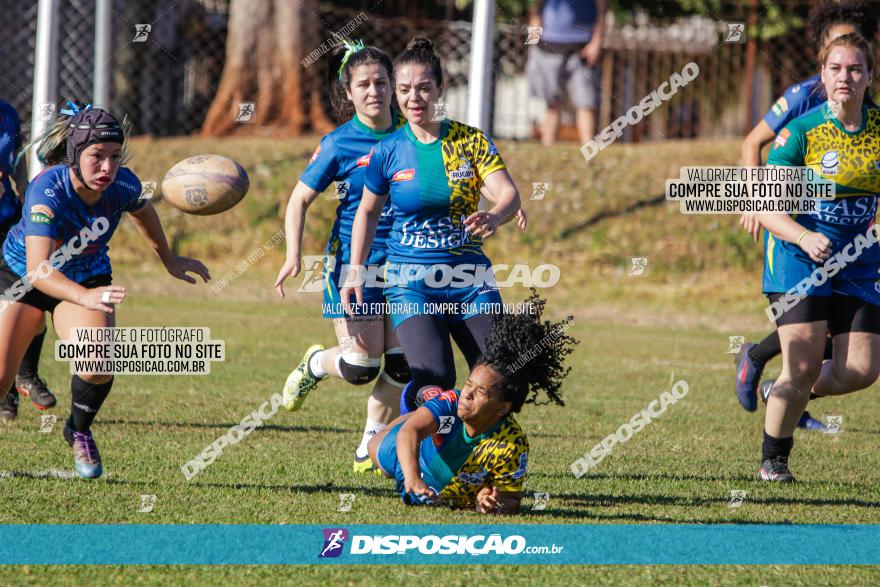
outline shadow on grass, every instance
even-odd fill
[[[110,419],[108,420],[100,420],[100,425],[126,425],[152,427],[194,428],[207,429],[216,429],[227,430],[239,424],[240,423],[217,423],[183,422],[142,421],[132,420]],[[305,432],[342,433],[348,434],[357,432],[357,430],[323,426],[289,426],[270,424],[257,427],[254,432],[266,431]]]
[[[571,225],[563,229],[559,234],[559,239],[566,239],[583,230],[597,224],[606,219],[629,214],[643,208],[655,206],[662,204],[666,201],[665,194],[642,200],[617,210],[608,210],[602,211],[579,223]]]
[[[350,493],[375,497],[396,497],[389,479],[389,487],[371,487],[327,484],[323,485],[308,484],[304,485],[288,484],[270,484],[241,482],[221,483],[208,482],[206,483],[196,482],[187,483],[187,487],[195,489],[221,489],[287,492],[292,493],[323,494]],[[107,479],[105,483],[117,485],[144,485],[145,482],[119,479]]]

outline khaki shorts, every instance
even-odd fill
[[[589,66],[580,54],[581,45],[556,45],[545,43],[529,46],[528,60],[526,69],[530,95],[543,99],[549,105],[558,105],[562,98],[562,89],[564,85],[570,99],[575,108],[597,109],[599,104],[600,78],[601,67],[597,66]]]

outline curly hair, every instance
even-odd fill
[[[572,315],[560,322],[553,322],[541,319],[547,301],[539,297],[536,290],[532,288],[530,297],[525,302],[528,311],[520,313],[506,312],[494,316],[492,328],[485,342],[485,349],[477,363],[491,367],[501,375],[500,388],[502,398],[512,404],[511,412],[518,413],[525,403],[533,403],[537,405],[539,392],[544,392],[551,402],[561,406],[565,405],[561,392],[562,379],[569,373],[570,368],[565,366],[565,357],[573,352],[573,348],[580,341],[564,333],[573,321]]]
[[[871,41],[875,39],[878,26],[877,10],[869,7],[867,2],[860,0],[845,0],[841,2],[825,2],[815,7],[809,14],[807,28],[813,40],[819,48],[823,45],[829,29],[833,26],[843,24],[849,24],[854,26],[866,40]]]

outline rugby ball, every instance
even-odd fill
[[[211,215],[221,213],[235,206],[245,195],[249,188],[249,178],[242,166],[232,159],[220,155],[206,154],[190,157],[174,165],[164,176],[161,189],[163,198],[176,208],[186,213],[197,215]]]

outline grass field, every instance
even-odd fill
[[[610,182],[602,202],[562,188],[558,202],[535,202],[531,234],[508,234],[487,249],[492,257],[556,262],[564,269],[561,285],[547,292],[552,316],[575,315],[571,333],[581,340],[564,390],[567,406],[526,406],[518,419],[531,440],[527,493],[547,492],[551,498],[545,510],[532,512],[530,496],[517,520],[526,523],[880,523],[880,455],[876,450],[880,424],[875,388],[848,398],[822,400],[810,408],[816,416],[844,414],[844,433],[837,435],[797,432],[792,467],[800,482],[789,487],[756,483],[763,415],[742,412],[733,395],[728,336],[759,337],[768,330],[756,284],[757,265],[747,272],[741,257],[760,258],[733,229],[733,218],[684,219],[669,205],[624,208],[654,194],[655,185],[646,179],[635,195]],[[207,286],[187,286],[163,274],[128,231],[119,237],[115,281],[131,288],[118,322],[125,326],[205,326],[226,343],[227,362],[214,363],[210,377],[120,377],[94,428],[105,463],[106,476],[95,482],[44,476],[48,470],[72,471],[70,453],[61,439],[60,420],[52,434],[41,433],[39,413],[23,404],[18,421],[0,429],[4,450],[0,462],[0,523],[221,523],[225,524],[490,523],[512,521],[447,510],[404,508],[387,480],[351,473],[352,452],[360,438],[367,390],[329,382],[320,385],[297,415],[279,411],[272,422],[225,451],[212,466],[187,483],[179,467],[278,391],[310,342],[333,343],[330,327],[320,316],[318,296],[296,296],[281,302],[270,288],[282,256],[276,249],[216,294]],[[30,567],[0,568],[0,584],[85,583],[117,584],[328,583],[379,585],[422,579],[447,585],[473,584],[482,580],[513,585],[566,584],[759,585],[879,584],[880,569],[861,567],[294,567],[100,567]],[[278,207],[291,181],[270,188],[263,177],[240,209],[222,217],[199,219],[177,215],[158,203],[178,250],[204,255],[216,280],[279,229]],[[569,465],[679,379],[689,382],[689,394],[580,480],[571,476]],[[47,343],[42,371],[61,401],[51,412],[65,418],[69,404],[67,364],[56,362]],[[163,152],[156,168],[207,148],[197,141],[138,143],[135,151]],[[562,161],[543,169],[556,181],[590,191]],[[707,162],[732,163],[733,144],[708,145],[699,150]],[[695,145],[672,143],[656,150],[655,160],[680,161]],[[628,258],[641,252],[651,260],[651,270],[642,277],[627,277]],[[581,229],[568,241],[556,242],[566,227],[603,212],[608,218]],[[629,147],[610,149],[595,161],[615,161],[634,157]],[[339,493],[356,494],[351,512],[337,513]],[[153,513],[138,513],[141,494],[157,495]],[[524,166],[531,155],[520,145],[507,158]],[[310,222],[311,246],[320,247],[321,221]],[[730,491],[747,491],[742,507],[729,508]],[[635,182],[652,174],[648,163],[629,171]],[[237,148],[245,157],[258,157],[267,144],[247,151],[245,140]],[[293,179],[302,162],[292,158],[284,173]],[[503,291],[506,301],[523,299],[525,290]],[[567,209],[580,197],[586,202],[578,214]],[[326,218],[332,208],[326,201],[315,218]],[[286,156],[308,152],[296,142]],[[714,264],[706,250],[725,251]],[[227,142],[222,151],[234,153],[237,145]]]

